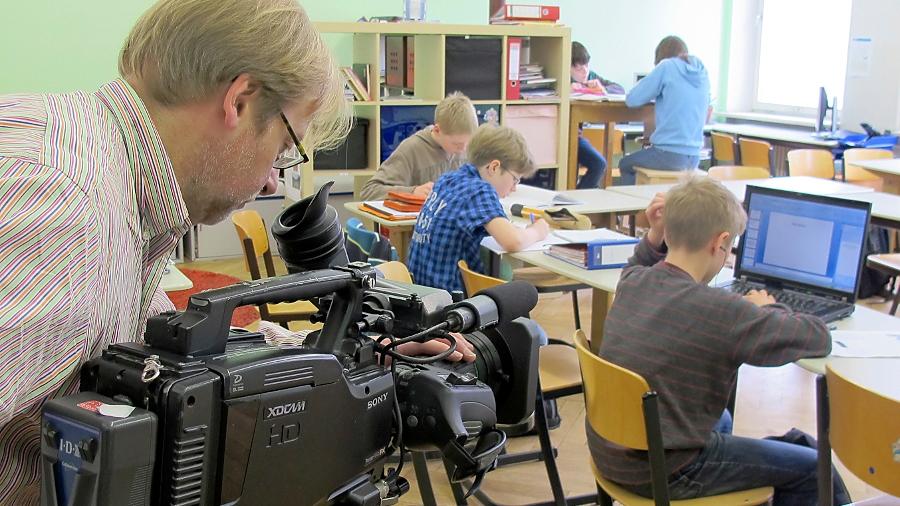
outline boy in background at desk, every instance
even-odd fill
[[[481,125],[469,144],[467,154],[469,163],[439,179],[420,212],[413,234],[407,263],[416,283],[451,291],[464,289],[456,262],[463,259],[475,271],[484,272],[480,251],[481,240],[490,234],[507,251],[515,252],[545,238],[549,231],[549,225],[541,218],[522,230],[510,222],[499,200],[510,194],[521,179],[535,173],[536,167],[522,135],[509,127]]]
[[[589,90],[595,90],[603,94],[609,93],[614,94],[624,94],[625,90],[620,84],[604,79],[589,69],[590,55],[585,46],[574,40],[572,44],[571,67],[571,84],[573,92]],[[587,171],[577,183],[576,189],[594,189],[598,188],[606,170],[607,162],[601,153],[585,139],[579,129],[577,160],[579,165],[586,167]]]
[[[703,127],[710,116],[709,95],[710,86],[707,72],[702,62],[695,56],[689,55],[686,44],[678,37],[668,36],[659,43],[655,52],[655,68],[644,78],[639,81],[626,97],[627,107],[640,107],[655,100],[655,128],[650,138],[651,146],[625,156],[620,162],[621,185],[634,185],[636,178],[635,167],[659,170],[692,170],[697,168],[703,140]]]
[[[763,290],[742,296],[708,285],[725,263],[733,241],[746,228],[746,214],[732,194],[719,183],[708,178],[693,178],[654,198],[646,212],[650,227],[622,274],[606,323],[598,356],[641,375],[659,395],[659,411],[671,499],[687,499],[765,486],[775,487],[774,506],[817,504],[817,455],[812,437],[794,429],[780,437],[757,439],[731,436],[731,417],[725,409],[741,365],[780,366],[807,357],[828,356],[832,343],[826,324],[816,316],[793,313]],[[588,444],[597,467],[604,476],[641,495],[651,496],[648,452],[625,449],[604,440],[588,427]],[[839,476],[835,473],[834,504],[847,504],[850,499]]]
[[[464,155],[467,145],[478,125],[475,109],[468,97],[461,93],[455,91],[443,99],[435,108],[434,124],[425,128],[403,140],[385,161],[381,165],[373,176],[364,186],[361,192],[362,199],[368,201],[385,199],[390,191],[412,193],[426,197],[430,194],[435,181],[443,174],[457,169],[465,162]]]

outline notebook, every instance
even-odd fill
[[[747,228],[741,238],[734,270],[735,279],[725,287],[739,293],[746,293],[750,290],[766,289],[779,302],[787,305],[797,312],[813,314],[829,322],[848,316],[853,312],[862,269],[871,209],[871,203],[824,196],[806,194],[748,185],[744,202],[748,217]]]

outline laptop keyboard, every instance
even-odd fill
[[[831,301],[803,294],[797,292],[767,289],[767,292],[775,298],[776,302],[786,305],[795,312],[810,314],[818,316],[825,316],[849,305],[848,303],[835,301]],[[761,286],[738,282],[729,285],[730,291],[744,295],[753,290],[761,289]]]

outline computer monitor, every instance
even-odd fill
[[[816,117],[815,130],[816,134],[819,134],[824,137],[828,137],[829,130],[825,130],[825,118],[828,111],[831,110],[830,127],[830,132],[833,134],[837,129],[837,97],[832,97],[832,103],[829,105],[828,97],[824,87],[820,87],[819,92]]]
[[[871,205],[865,202],[826,196],[813,195],[753,186],[748,186],[745,201],[748,218],[747,227],[741,241],[735,266],[735,275],[779,281],[843,297],[852,302],[855,298],[859,279],[865,257],[864,252]]]

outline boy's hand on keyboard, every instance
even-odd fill
[[[770,295],[764,290],[756,291],[758,290],[752,290],[742,297],[745,299],[753,303],[758,306],[762,306],[770,304],[774,304],[776,301],[774,297]]]

